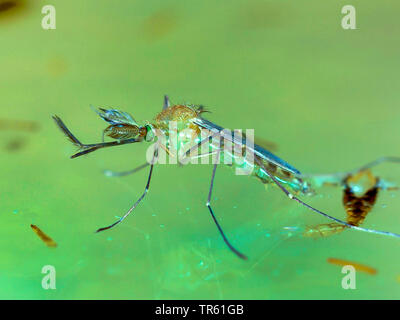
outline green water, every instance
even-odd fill
[[[304,172],[329,172],[352,169],[382,155],[399,155],[399,28],[398,19],[400,4],[389,1],[351,1],[357,11],[357,30],[343,30],[340,24],[342,7],[347,1],[164,1],[51,1],[57,11],[57,29],[45,31],[41,27],[41,9],[48,1],[26,1],[0,14],[0,118],[36,121],[41,129],[33,133],[0,129],[0,213],[0,299],[225,299],[330,298],[341,299],[400,298],[399,240],[352,231],[317,240],[290,235],[284,227],[302,227],[328,221],[291,202],[275,187],[267,191],[258,180],[236,175],[226,167],[218,170],[212,202],[223,228],[235,246],[249,256],[249,261],[241,261],[228,250],[218,234],[205,206],[212,167],[202,165],[183,167],[161,165],[156,167],[148,196],[124,223],[110,231],[94,235],[95,230],[112,222],[127,210],[143,191],[147,177],[146,170],[125,178],[108,178],[101,173],[103,169],[127,170],[145,162],[146,145],[134,145],[100,151],[74,160],[68,158],[75,150],[55,127],[50,115],[58,114],[81,140],[88,143],[99,141],[104,124],[89,108],[89,104],[120,108],[131,113],[138,121],[151,120],[161,108],[163,94],[168,93],[174,103],[188,102],[205,104],[211,112],[207,118],[227,128],[255,128],[256,135],[275,142],[279,147],[277,154]],[[375,208],[366,219],[365,227],[400,232],[398,193],[381,193]],[[357,273],[357,290],[343,290],[341,267],[326,263],[329,257],[351,260],[376,268],[377,275]],[[345,218],[340,189],[325,188],[322,196],[306,200],[341,219]],[[56,290],[44,290],[41,285],[43,265],[53,265],[56,269]],[[29,227],[33,222],[58,242],[56,249],[47,248]],[[400,168],[390,164],[376,172],[386,179],[400,183]],[[24,141],[19,149],[6,147],[14,138]]]

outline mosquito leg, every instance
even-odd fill
[[[400,163],[400,157],[382,157],[368,163],[367,164],[356,169],[348,172],[340,172],[324,174],[304,174],[296,175],[300,178],[323,178],[336,177],[338,181],[346,177],[347,175],[357,173],[369,169],[378,165],[382,163]]]
[[[170,105],[169,97],[166,95],[164,95],[164,97],[163,110],[167,109]]]
[[[274,177],[272,173],[269,172],[261,162],[257,161],[257,163],[266,173],[271,179],[288,197],[290,199],[294,200],[302,205],[315,212],[327,218],[345,226],[349,228],[354,229],[360,231],[378,234],[400,238],[400,234],[385,231],[381,231],[370,229],[355,226],[347,223],[341,220],[331,216],[309,205],[298,198],[292,194]]]
[[[75,158],[92,152],[102,148],[115,146],[127,144],[134,143],[142,141],[141,139],[135,139],[135,138],[110,142],[106,142],[94,144],[83,144],[75,137],[58,116],[53,116],[54,120],[58,126],[72,143],[81,149],[81,151],[71,156],[71,158]]]
[[[137,172],[143,169],[149,165],[149,163],[145,163],[131,170],[119,172],[117,172],[110,170],[104,170],[104,175],[108,176],[109,177],[117,177],[126,176]]]
[[[242,259],[247,260],[247,257],[241,253],[231,245],[229,241],[225,235],[222,229],[215,216],[211,206],[211,200],[212,192],[216,171],[217,166],[219,159],[218,160],[219,157],[217,155],[217,160],[215,164],[214,164],[211,181],[210,186],[207,203],[206,204],[213,219],[224,241],[231,251],[237,255],[238,257]],[[218,154],[219,156],[219,151]]]
[[[122,217],[112,224],[106,227],[99,228],[96,232],[100,232],[105,230],[110,229],[120,223],[133,211],[146,195],[149,189],[151,179],[154,165],[156,157],[158,156],[158,149],[156,149],[153,155],[153,157],[152,161],[150,165],[150,169],[148,178],[147,183],[145,187],[145,189],[143,193],[140,197],[133,205]]]
[[[361,171],[366,170],[373,167],[385,162],[398,163],[400,163],[400,157],[381,157],[363,166],[359,169],[356,171]]]
[[[197,143],[197,144],[192,147],[188,150],[186,151],[181,160],[181,161],[186,159],[189,158],[190,158],[190,154],[195,151],[205,143],[211,139],[215,137],[221,133],[219,132],[215,132],[213,133]]]
[[[220,152],[221,149],[217,149],[219,150],[214,151],[201,154],[192,156],[191,155],[188,159],[190,160],[198,158],[201,158],[213,155],[215,155],[219,152]]]
[[[133,143],[140,142],[143,140],[139,139],[132,138],[132,139],[119,140],[117,141],[101,143],[93,144],[83,144],[80,148],[84,150],[82,151],[81,151],[71,156],[71,158],[75,158],[92,152],[102,148],[123,145]]]

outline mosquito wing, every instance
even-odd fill
[[[278,150],[278,145],[275,143],[271,141],[255,136],[252,142],[264,148],[265,149],[269,150],[272,152],[274,152]],[[242,133],[243,137],[246,138],[246,134],[244,133]]]
[[[262,147],[254,143],[254,148],[248,147],[255,155],[280,167],[294,174],[301,174],[300,171],[288,163]],[[201,118],[196,118],[193,122],[202,128],[209,130],[213,132],[220,132],[222,137],[234,143],[239,143],[245,145],[246,143],[246,138],[242,137],[241,141],[240,139],[234,138],[233,134],[226,134],[223,132],[224,128],[213,123],[205,119]]]
[[[114,109],[109,109],[99,108],[97,109],[92,106],[92,108],[101,118],[107,122],[111,123],[112,125],[121,124],[128,124],[137,126],[137,123],[132,116],[128,113],[124,112]]]

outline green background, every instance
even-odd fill
[[[290,234],[284,227],[301,227],[330,222],[289,201],[277,188],[266,189],[256,179],[234,175],[234,171],[222,167],[218,170],[212,202],[223,228],[235,246],[249,256],[249,261],[240,261],[224,245],[205,207],[212,167],[203,165],[186,166],[160,165],[156,167],[148,197],[125,222],[113,230],[94,235],[97,228],[108,224],[127,210],[143,191],[147,176],[146,170],[125,178],[108,178],[102,174],[103,169],[127,170],[144,163],[147,145],[134,145],[100,151],[74,160],[68,158],[76,150],[61,134],[51,119],[51,115],[58,114],[84,143],[98,142],[105,125],[88,106],[120,107],[140,121],[151,120],[161,110],[163,94],[168,93],[174,103],[190,102],[206,105],[211,112],[207,118],[227,128],[253,128],[257,136],[276,142],[279,146],[278,155],[306,173],[350,170],[382,155],[400,155],[398,144],[400,131],[399,86],[399,5],[392,1],[351,0],[357,11],[357,30],[342,30],[341,9],[349,1],[238,1],[126,1],[42,1],[19,1],[0,15],[0,119],[36,121],[41,129],[33,133],[0,129],[0,299],[319,299],[400,298],[399,240],[352,231],[316,240]],[[400,202],[398,193],[383,192],[363,226],[400,233],[399,213]],[[341,267],[326,263],[329,257],[351,260],[377,268],[377,276],[357,272],[357,290],[343,290]],[[340,188],[321,189],[323,196],[307,199],[313,205],[345,220]],[[56,7],[57,30],[43,30],[41,7],[48,3]],[[57,290],[44,290],[41,286],[43,265],[54,265],[57,273]],[[30,229],[30,223],[36,224],[59,244],[55,249],[47,248]],[[381,168],[378,175],[398,183],[400,168],[389,165]],[[20,149],[10,151],[6,144],[17,138],[24,141]]]

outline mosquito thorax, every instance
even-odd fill
[[[158,127],[163,130],[168,130],[170,126],[170,122],[176,122],[176,128],[178,132],[185,129],[196,126],[192,122],[192,120],[196,119],[199,115],[202,112],[194,106],[186,105],[175,105],[169,107],[165,109],[161,112],[155,117],[155,121]]]
[[[187,121],[193,118],[197,117],[198,113],[195,109],[190,106],[182,105],[175,105],[169,107],[165,109],[161,112],[155,118],[156,122],[183,121]]]

